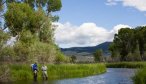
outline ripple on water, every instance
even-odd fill
[[[60,80],[56,81],[56,83],[54,84],[133,84],[133,82],[131,78],[134,74],[135,73],[135,69],[118,68],[108,68],[107,72],[105,74],[92,76],[83,78],[79,78],[71,79]]]

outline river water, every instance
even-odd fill
[[[134,75],[136,71],[135,69],[119,68],[108,68],[106,73],[100,75],[96,75],[82,78],[78,78],[66,79],[61,80],[49,81],[33,82],[29,82],[23,81],[20,83],[21,82],[17,83],[18,82],[12,83],[14,84],[133,84],[133,82],[131,78],[133,75],[134,77]]]
[[[67,79],[63,80],[59,80],[54,83],[56,84],[133,84],[133,82],[131,78],[133,76],[134,76],[136,70],[134,69],[118,68],[108,68],[106,73],[104,74],[92,76],[87,77],[83,78]]]

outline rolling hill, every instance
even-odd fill
[[[79,47],[65,48],[61,48],[61,50],[65,55],[70,56],[93,56],[93,53],[98,49],[102,49],[103,50],[103,54],[104,56],[108,56],[109,54],[108,48],[111,43],[112,42],[106,42],[102,43],[96,46],[88,47]]]

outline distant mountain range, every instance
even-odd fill
[[[103,51],[103,55],[106,56],[110,54],[108,50],[109,45],[113,42],[105,42],[96,46],[88,47],[79,47],[65,48],[61,48],[61,50],[65,55],[70,56],[74,56],[72,55],[77,56],[93,56],[93,53],[98,49],[102,49]]]

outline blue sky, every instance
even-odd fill
[[[59,27],[55,34],[56,34],[55,39],[56,37],[56,43],[61,47],[73,47],[82,46],[80,47],[89,46],[94,46],[106,41],[112,41],[114,34],[117,33],[118,29],[121,29],[118,27],[134,27],[142,25],[146,25],[146,5],[143,3],[146,3],[146,0],[62,0],[62,9],[58,12],[54,13],[58,15],[59,15],[60,19],[58,23]],[[66,38],[67,35],[73,33],[73,35],[68,37],[73,38],[74,38],[74,40],[78,40],[82,39],[83,42],[71,42],[73,41],[71,38],[70,40]],[[110,35],[112,37],[105,37],[105,35],[99,35],[101,29],[105,31],[104,32]],[[101,38],[105,38],[104,40],[100,40],[92,41],[95,39]],[[89,32],[85,31],[86,29],[87,31],[89,26],[90,28],[92,32]],[[90,27],[95,27],[95,30],[94,35],[91,35],[93,32],[94,28],[92,28]],[[90,35],[89,35],[83,34],[86,33],[90,33]],[[66,33],[61,33],[64,32],[68,32],[68,34]],[[60,36],[60,35],[62,35],[61,39]],[[93,39],[90,38],[94,37]],[[80,32],[78,31],[81,30]],[[86,32],[81,32],[84,31]]]
[[[60,22],[62,23],[69,22],[75,25],[80,25],[85,22],[93,22],[100,26],[110,29],[114,26],[118,24],[125,24],[129,25],[133,27],[145,24],[146,22],[146,15],[145,17],[146,12],[142,12],[134,8],[130,7],[123,7],[122,4],[119,3],[118,5],[114,6],[112,6],[106,5],[107,1],[105,0],[62,0],[62,6],[63,4],[61,11],[60,11],[57,13],[60,17],[59,23]]]

